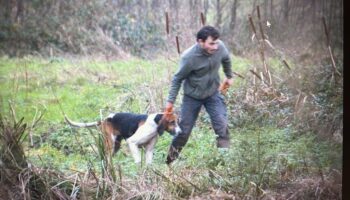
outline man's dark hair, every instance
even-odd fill
[[[214,40],[218,39],[220,36],[220,34],[218,30],[211,26],[205,26],[201,28],[198,32],[196,36],[198,42],[199,38],[200,39],[204,42],[210,35],[213,39]]]

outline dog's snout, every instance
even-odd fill
[[[179,135],[182,131],[179,125],[177,124],[175,128],[175,136]]]

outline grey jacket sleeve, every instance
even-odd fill
[[[182,57],[180,62],[178,71],[177,71],[173,77],[167,101],[173,103],[175,102],[177,96],[183,80],[191,73],[191,68],[189,64],[188,59]]]
[[[232,65],[230,56],[228,51],[224,44],[222,42],[223,50],[223,56],[221,61],[223,66],[223,70],[227,78],[231,78],[233,77],[232,72]]]

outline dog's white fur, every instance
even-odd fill
[[[157,131],[158,125],[154,120],[157,114],[151,114],[147,119],[144,124],[140,126],[134,134],[126,140],[127,143],[134,159],[137,164],[141,162],[141,155],[139,147],[144,145],[145,149],[146,164],[151,164],[153,159],[153,150],[158,138],[158,133]],[[176,134],[177,134],[182,131],[181,130],[177,123],[176,124]]]

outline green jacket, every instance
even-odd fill
[[[167,101],[174,103],[180,88],[183,81],[184,94],[197,99],[204,99],[214,94],[218,89],[220,84],[219,69],[222,63],[223,67],[223,70],[227,78],[232,78],[231,62],[230,55],[223,42],[219,40],[218,49],[213,55],[209,54],[203,49],[202,49],[198,43],[194,45],[188,49],[182,54],[181,59],[178,70],[174,76],[172,80],[172,84],[169,93]]]

